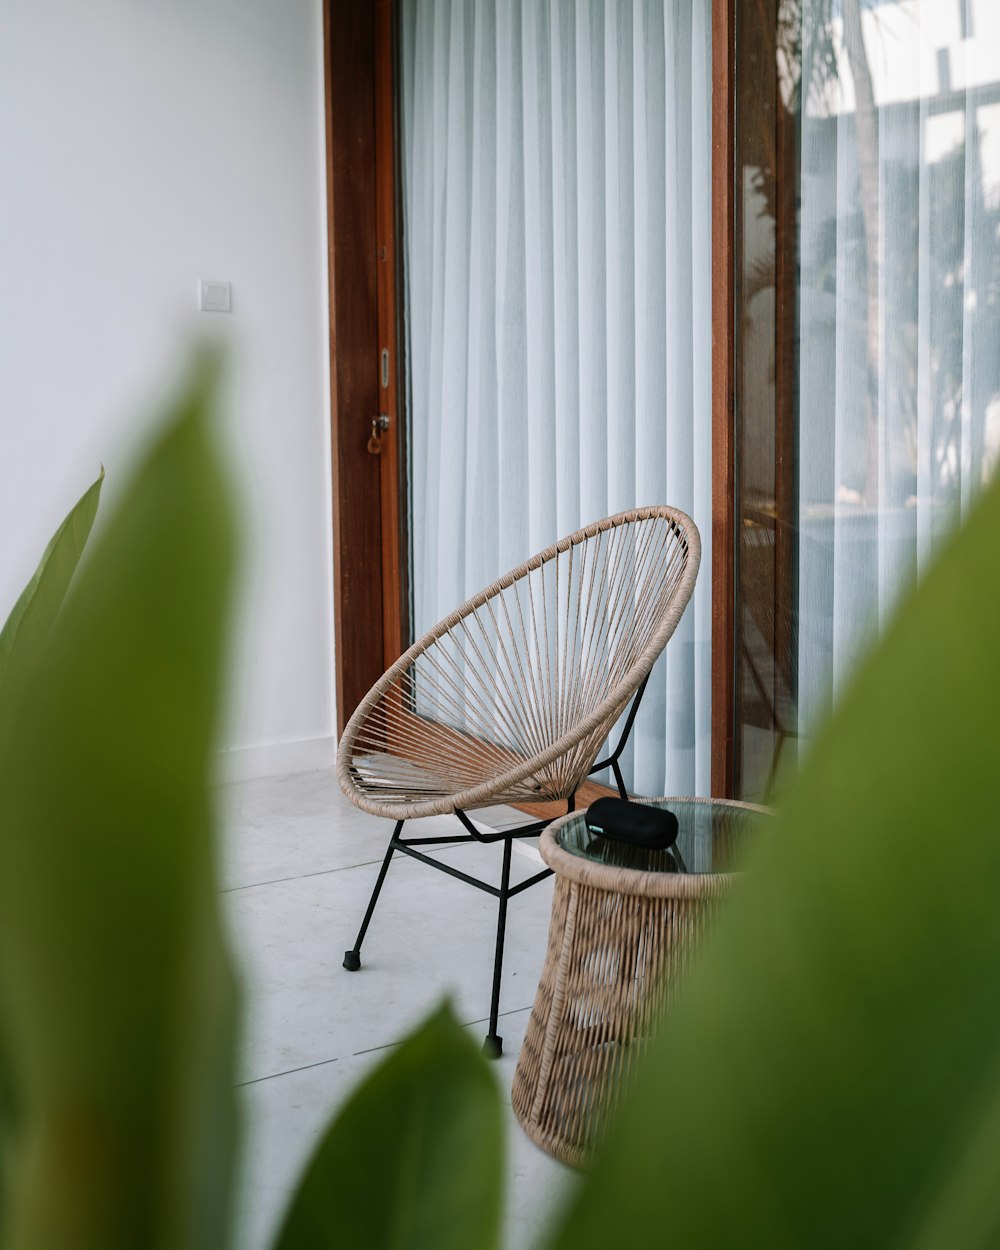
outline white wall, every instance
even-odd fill
[[[316,0],[6,0],[0,10],[0,616],[5,616],[63,513],[105,463],[107,470],[103,515],[192,338],[207,331],[231,343],[227,438],[244,501],[247,552],[233,660],[233,704],[226,738],[232,774],[297,768],[329,761],[332,741],[332,628],[321,9]],[[229,315],[197,312],[195,294],[199,277],[231,281],[234,311]]]

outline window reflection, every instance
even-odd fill
[[[778,784],[868,644],[889,619],[901,590],[924,569],[942,536],[968,507],[1000,455],[1000,90],[995,49],[1000,47],[1000,6],[993,0],[760,0],[737,9],[737,185],[743,201],[737,229],[739,255],[737,420],[738,426],[738,791],[749,797]]]

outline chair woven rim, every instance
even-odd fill
[[[560,758],[611,716],[612,725],[651,669],[675,629],[691,597],[700,564],[701,550],[700,534],[692,518],[681,510],[667,505],[654,505],[623,511],[590,524],[561,539],[507,573],[464,602],[408,648],[373,686],[349,719],[337,749],[336,772],[341,789],[357,807],[372,814],[392,819],[411,819],[472,809],[488,804],[492,798]],[[669,606],[649,640],[613,692],[590,713],[546,749],[511,768],[465,790],[428,800],[384,802],[371,797],[355,785],[352,773],[353,745],[371,710],[420,655],[458,623],[520,579],[575,545],[624,524],[654,519],[665,519],[686,549],[685,564]]]
[[[740,871],[719,873],[678,873],[652,872],[602,863],[568,852],[557,841],[559,830],[572,820],[581,818],[584,813],[577,811],[560,816],[542,831],[539,842],[539,851],[544,861],[559,877],[601,890],[650,898],[688,898],[712,896],[723,893],[743,875]],[[692,796],[667,796],[663,798],[635,800],[648,805],[658,803],[679,803],[724,806],[768,816],[774,816],[773,808],[745,802]]]

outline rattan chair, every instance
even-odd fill
[[[346,726],[337,754],[337,776],[344,794],[360,809],[396,822],[355,946],[345,953],[344,968],[358,970],[361,948],[394,852],[399,851],[495,896],[499,907],[489,1028],[483,1050],[494,1058],[503,1050],[497,1027],[508,899],[551,874],[548,869],[510,887],[512,840],[538,834],[547,820],[493,833],[482,833],[466,813],[490,805],[562,800],[573,811],[575,792],[589,774],[610,766],[623,797],[626,793],[619,764],[650,669],[672,634],[692,594],[700,558],[700,537],[690,517],[675,509],[661,505],[624,512],[592,524],[546,549],[465,603],[412,646],[371,689]],[[501,878],[497,887],[426,854],[429,845],[503,842]],[[447,813],[457,815],[465,834],[402,839],[405,821]],[[619,741],[608,758],[595,763],[599,750],[632,699]]]

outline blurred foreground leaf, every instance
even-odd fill
[[[138,1247],[226,1247],[234,1112],[232,1081],[234,991],[214,894],[212,819],[207,773],[216,725],[233,545],[229,500],[207,421],[215,370],[207,361],[197,370],[165,432],[137,474],[71,593],[38,669],[19,704],[16,730],[0,753],[0,1014],[5,1021],[19,1115],[8,1163],[0,1242],[8,1250],[134,1250]]]
[[[84,494],[64,520],[50,541],[35,572],[16,602],[0,632],[0,744],[16,723],[14,709],[29,677],[45,648],[91,530],[96,513],[104,475],[102,469],[101,475]],[[0,1015],[0,1229],[6,1204],[4,1181],[9,1165],[8,1157],[16,1112],[16,1097],[10,1072],[4,1023]]]
[[[499,1244],[500,1206],[503,1184],[503,1126],[498,1089],[483,1057],[446,1006],[434,1014],[357,1089],[324,1136],[293,1200],[274,1250],[494,1250]]]
[[[555,1250],[656,1247],[789,1250],[854,1247],[967,1250],[1000,1245],[1000,810],[996,782],[1000,743],[1000,485],[997,481],[910,599],[817,743],[773,830],[747,865],[747,878],[729,905],[651,1051],[614,1131],[555,1239]]]
[[[97,510],[104,474],[102,469],[100,476],[84,494],[66,517],[50,541],[35,572],[17,600],[0,633],[0,707],[7,708],[42,653],[47,642],[90,533]]]

